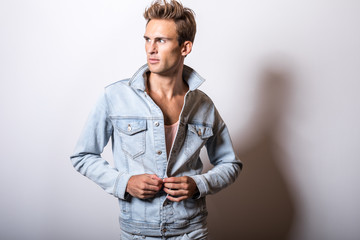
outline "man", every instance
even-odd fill
[[[120,208],[121,239],[132,239],[139,237],[150,239],[207,239],[206,215],[205,195],[217,192],[232,183],[237,176],[242,166],[233,149],[227,128],[209,97],[197,89],[204,80],[192,69],[184,65],[184,59],[191,52],[196,30],[196,26],[193,11],[172,0],[171,2],[156,1],[145,11],[144,16],[147,22],[144,38],[147,58],[147,64],[140,68],[132,78],[120,81],[106,87],[103,95],[92,112],[71,158],[72,163],[78,171],[89,178],[118,199]],[[202,175],[202,163],[199,157],[200,149],[206,146],[210,161],[215,167]],[[100,157],[111,136],[115,168],[110,167],[107,161]]]

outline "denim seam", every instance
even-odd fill
[[[119,174],[116,179],[114,187],[114,196],[119,197],[117,198],[121,197],[117,194],[119,194],[118,191],[118,185],[120,178],[123,174],[124,173],[119,173]]]

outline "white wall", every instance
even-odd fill
[[[243,172],[236,183],[218,194],[208,198],[209,212],[209,225],[214,239],[229,239],[354,240],[360,237],[360,196],[359,187],[360,97],[357,93],[360,88],[360,2],[353,0],[315,0],[293,1],[277,0],[255,1],[183,1],[184,5],[194,9],[197,15],[198,31],[193,51],[186,62],[208,80],[201,88],[211,96],[230,129],[235,147],[245,164]],[[0,2],[0,112],[1,116],[0,133],[1,165],[0,239],[118,239],[117,206],[116,200],[74,170],[70,163],[69,158],[89,111],[104,87],[111,82],[131,76],[145,61],[142,35],[144,31],[143,10],[151,1],[77,0],[50,1],[42,0],[14,0]],[[111,154],[108,148],[104,156],[111,161]]]

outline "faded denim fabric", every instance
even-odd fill
[[[166,155],[164,120],[162,111],[146,93],[145,88],[147,65],[143,65],[132,78],[119,81],[106,87],[104,93],[99,100],[90,115],[71,158],[72,163],[76,170],[93,181],[109,193],[118,198],[120,209],[120,227],[127,232],[138,235],[155,236],[168,236],[183,235],[203,226],[206,221],[207,212],[205,200],[205,195],[215,193],[234,182],[242,167],[242,163],[235,154],[227,128],[210,98],[197,88],[205,81],[190,67],[184,66],[183,79],[187,82],[189,89],[185,96],[184,105],[179,118],[179,124],[176,136],[168,159]],[[126,193],[127,182],[131,176],[144,173],[155,174],[161,178],[171,177],[188,176],[192,177],[196,182],[199,192],[195,197],[179,202],[172,202],[166,199],[166,193],[162,190],[153,198],[144,200],[133,197]],[[101,156],[103,150],[111,137],[115,168],[111,167]],[[205,145],[209,158],[214,167],[206,173],[202,174],[203,165],[199,157],[200,150]]]
[[[162,239],[171,240],[208,240],[210,239],[208,235],[208,229],[206,225],[204,225],[200,227],[191,232],[180,235],[168,237],[160,236],[153,237],[155,236],[150,236],[131,234],[121,230],[120,235],[120,240],[135,240],[135,239],[139,240],[143,239],[150,240],[164,240]]]

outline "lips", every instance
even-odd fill
[[[156,58],[149,58],[148,61],[150,64],[155,64],[160,62],[160,60]]]

